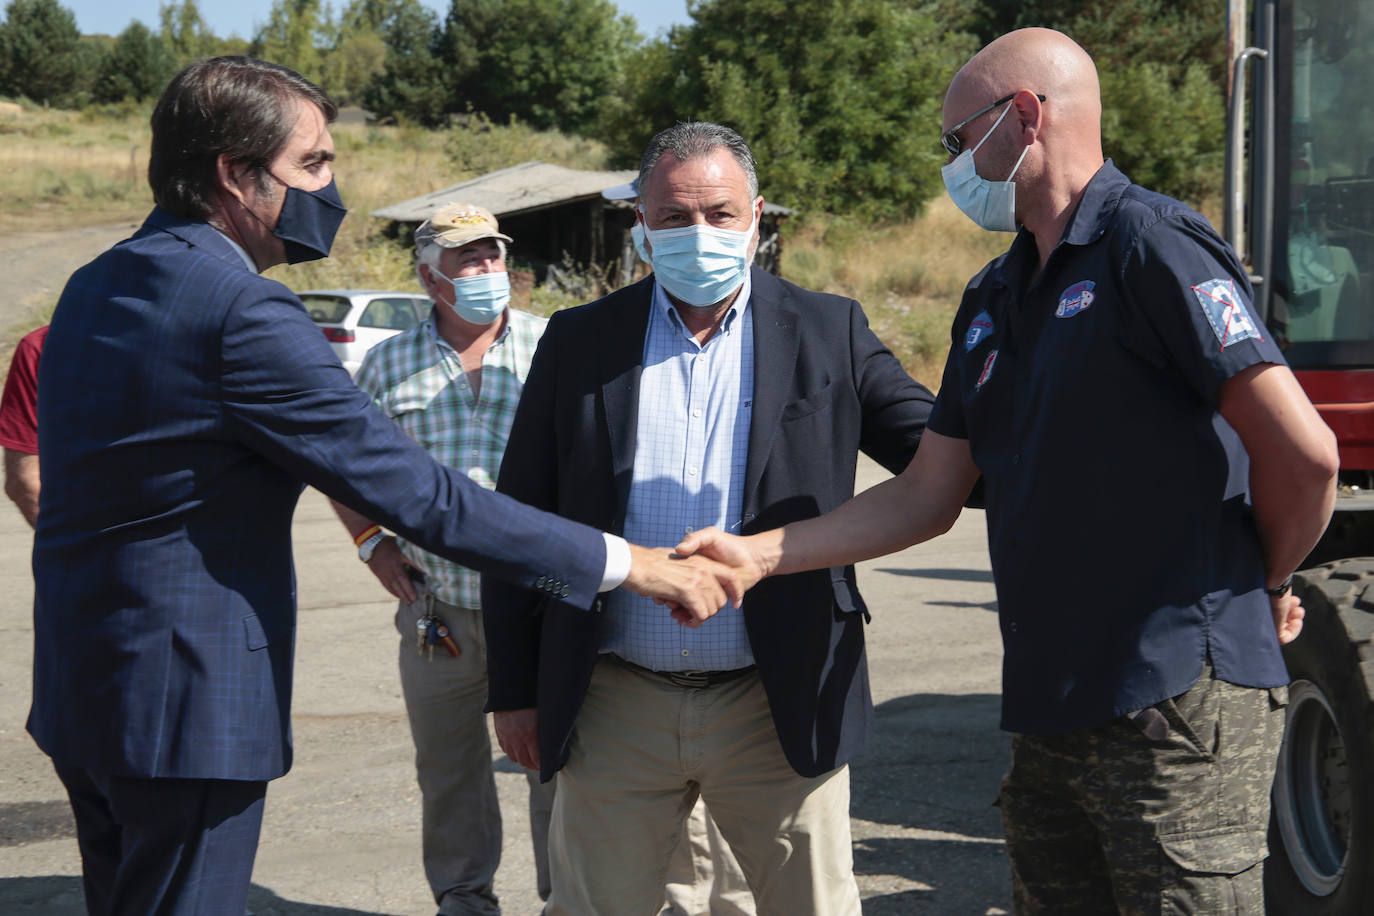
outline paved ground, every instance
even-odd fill
[[[990,806],[1006,756],[1006,741],[997,731],[998,636],[981,513],[970,511],[944,540],[864,565],[860,583],[874,615],[869,637],[879,728],[865,755],[853,768],[853,823],[856,865],[866,914],[961,916],[1003,913],[1008,907],[1008,878],[997,816]],[[291,773],[271,786],[251,902],[257,916],[338,916],[433,913],[419,864],[419,806],[411,766],[411,750],[395,668],[396,636],[390,620],[392,604],[353,553],[350,542],[319,494],[306,492],[294,526],[300,603],[294,719],[296,763]],[[63,791],[23,728],[30,695],[31,621],[30,536],[16,511],[0,506],[0,913],[75,916],[82,913],[77,852]],[[520,774],[499,752],[496,762],[506,824],[506,854],[496,887],[509,914],[537,914]]]

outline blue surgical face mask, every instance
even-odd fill
[[[740,231],[701,225],[695,225],[659,230],[645,228],[645,234],[652,251],[651,263],[658,281],[671,296],[691,306],[706,307],[722,301],[742,285],[750,264],[749,248],[752,241],[755,225],[752,221],[749,230]]]
[[[287,264],[293,264],[320,259],[328,256],[339,227],[347,212],[333,179],[323,188],[313,191],[307,191],[289,185],[272,175],[287,188],[282,209],[272,233],[283,241]]]
[[[491,325],[505,312],[510,300],[509,274],[503,271],[495,273],[484,273],[449,279],[453,287],[454,301],[452,307],[456,314],[465,321],[478,325]]]
[[[645,248],[645,234],[643,225],[637,220],[631,229],[632,240],[637,254],[640,260],[647,264],[652,264],[652,260]]]
[[[966,149],[953,160],[942,168],[942,176],[949,195],[958,208],[984,230],[1015,232],[1017,228],[1015,216],[1015,185],[1012,179],[1029,149],[1025,147],[1007,179],[996,182],[981,178],[976,171],[974,154],[996,129],[1013,106],[1009,104],[982,139],[971,149]]]

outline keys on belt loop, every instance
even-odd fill
[[[425,593],[424,598],[426,611],[416,620],[417,653],[427,656],[432,662],[435,645],[442,646],[450,657],[456,658],[461,655],[461,648],[453,637],[445,621],[434,612],[436,600],[432,593]]]

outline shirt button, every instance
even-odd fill
[[[474,457],[478,456],[479,452],[476,448],[471,450],[471,455]]]
[[[682,649],[680,654],[684,657],[688,656],[690,654],[690,650],[686,649]]]
[[[1021,457],[1019,453],[1017,453],[1012,456],[1012,464],[1019,464],[1020,458]]]
[[[688,471],[689,476],[696,476],[699,470],[695,467],[690,467]]]
[[[692,413],[692,416],[699,419],[702,415],[702,410],[699,408],[695,408]]]

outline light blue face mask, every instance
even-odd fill
[[[661,230],[645,229],[646,240],[652,251],[651,263],[658,281],[671,296],[691,306],[700,307],[710,306],[722,301],[742,285],[750,264],[749,248],[752,241],[755,225],[752,221],[750,228],[743,231],[696,225]]]
[[[631,229],[632,240],[637,254],[640,260],[647,264],[652,265],[652,261],[645,247],[645,236],[643,224],[637,220]]]
[[[449,279],[453,287],[454,297],[453,310],[464,320],[477,325],[489,325],[501,317],[510,302],[510,288],[508,272],[487,273]]]
[[[971,149],[966,149],[953,160],[942,168],[942,175],[948,194],[959,209],[984,230],[1014,232],[1017,228],[1015,216],[1015,185],[1012,179],[1029,149],[1025,147],[1007,179],[999,182],[990,181],[977,175],[974,154],[997,128],[1013,106],[1008,105],[982,139]]]

